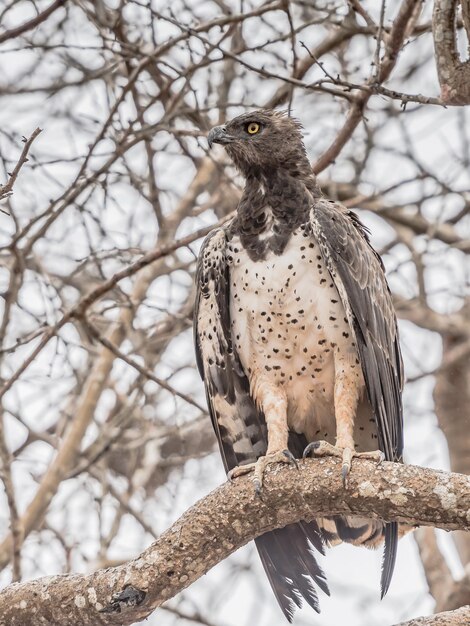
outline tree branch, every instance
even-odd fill
[[[332,514],[353,514],[399,521],[412,525],[431,525],[447,529],[470,530],[470,477],[400,464],[385,463],[380,467],[366,460],[355,460],[347,490],[343,489],[339,461],[331,458],[301,461],[298,471],[292,468],[277,468],[267,472],[262,500],[255,497],[250,478],[239,478],[234,484],[226,483],[204,498],[189,510],[151,546],[135,559],[121,566],[97,571],[89,575],[70,575],[54,576],[8,586],[0,595],[0,614],[7,626],[33,626],[44,621],[69,626],[129,625],[150,615],[153,610],[196,580],[237,549],[259,535],[294,522]]]
[[[465,606],[455,610],[441,613],[430,616],[417,618],[410,621],[400,623],[395,626],[463,626],[466,624],[470,623],[470,606]]]
[[[449,596],[450,590],[454,584],[452,573],[438,545],[436,534],[433,528],[425,527],[417,530],[414,537],[418,547],[430,593],[436,601],[435,611],[441,611],[450,608],[445,606],[447,600]]]
[[[382,62],[373,77],[367,81],[366,86],[381,85],[389,78],[396,64],[401,49],[410,29],[410,24],[414,22],[421,3],[414,0],[403,0],[396,17],[391,28]],[[363,116],[363,112],[372,94],[372,91],[363,91],[355,100],[351,106],[343,126],[331,144],[318,158],[312,166],[313,171],[316,175],[321,172],[335,160],[351,137]]]
[[[455,105],[465,105],[470,103],[470,59],[462,62],[457,49],[456,12],[458,0],[435,0],[433,14],[433,33],[436,63],[441,92],[441,98],[446,104]],[[463,15],[463,23],[469,37],[469,0],[461,0]]]
[[[0,44],[6,41],[17,37],[35,28],[40,24],[45,21],[48,17],[65,3],[65,0],[55,0],[54,2],[41,13],[40,13],[33,18],[18,26],[5,32],[0,34]]]
[[[11,195],[13,191],[13,187],[20,171],[23,166],[28,160],[28,154],[33,142],[42,131],[43,130],[37,127],[29,138],[30,139],[23,138],[24,146],[19,159],[16,165],[10,175],[8,182],[4,185],[0,185],[0,201]]]
[[[216,223],[202,228],[184,237],[172,241],[147,252],[134,262],[113,274],[110,278],[102,282],[85,294],[83,298],[64,313],[60,319],[53,326],[49,326],[43,334],[41,339],[34,349],[26,358],[20,366],[8,379],[2,386],[0,390],[0,399],[4,396],[23,373],[35,360],[42,350],[64,325],[73,319],[82,319],[87,309],[97,300],[104,295],[125,278],[132,276],[147,266],[181,248],[185,247],[206,235],[213,229],[226,222],[231,217],[230,213]],[[0,569],[2,564],[1,553],[2,549],[0,544]]]

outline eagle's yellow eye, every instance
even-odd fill
[[[253,135],[259,132],[260,128],[260,126],[259,124],[255,122],[252,122],[247,125],[246,130],[249,133],[247,134]]]

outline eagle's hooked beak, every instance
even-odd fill
[[[234,137],[230,136],[227,132],[226,126],[216,126],[210,131],[207,137],[209,148],[211,148],[214,143],[218,143],[224,145],[229,143],[233,141]]]

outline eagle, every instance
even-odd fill
[[[295,463],[304,455],[334,455],[342,458],[341,471],[345,487],[354,456],[401,462],[403,449],[403,427],[402,406],[403,370],[395,312],[380,255],[370,246],[369,233],[356,214],[340,204],[322,197],[304,147],[301,123],[281,111],[259,110],[238,116],[208,133],[208,145],[221,144],[246,182],[235,217],[209,233],[201,247],[197,265],[194,335],[197,365],[204,382],[209,411],[226,471],[231,479],[252,471],[256,492],[261,493],[264,473],[268,464]],[[382,598],[388,590],[394,568],[399,533],[397,523],[342,515],[303,521],[263,534],[255,542],[264,568],[280,607],[290,622],[303,599],[319,613],[318,588],[330,595],[325,576],[315,559],[315,549],[324,555],[324,546],[344,542],[371,547],[385,543],[380,585]]]

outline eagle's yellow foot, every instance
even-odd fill
[[[351,447],[334,446],[326,441],[316,441],[308,444],[303,453],[304,458],[308,456],[311,453],[316,456],[335,456],[342,459],[342,468],[341,473],[344,487],[347,487],[347,477],[350,471],[353,457],[364,458],[375,461],[376,461],[378,465],[384,460],[385,456],[380,450],[373,451],[357,452]]]
[[[268,465],[276,463],[287,463],[298,468],[298,462],[291,452],[287,449],[268,454],[259,458],[255,463],[251,463],[246,465],[238,466],[228,472],[228,478],[230,481],[242,475],[249,473],[253,470],[254,474],[253,479],[256,495],[261,497],[264,471]]]

